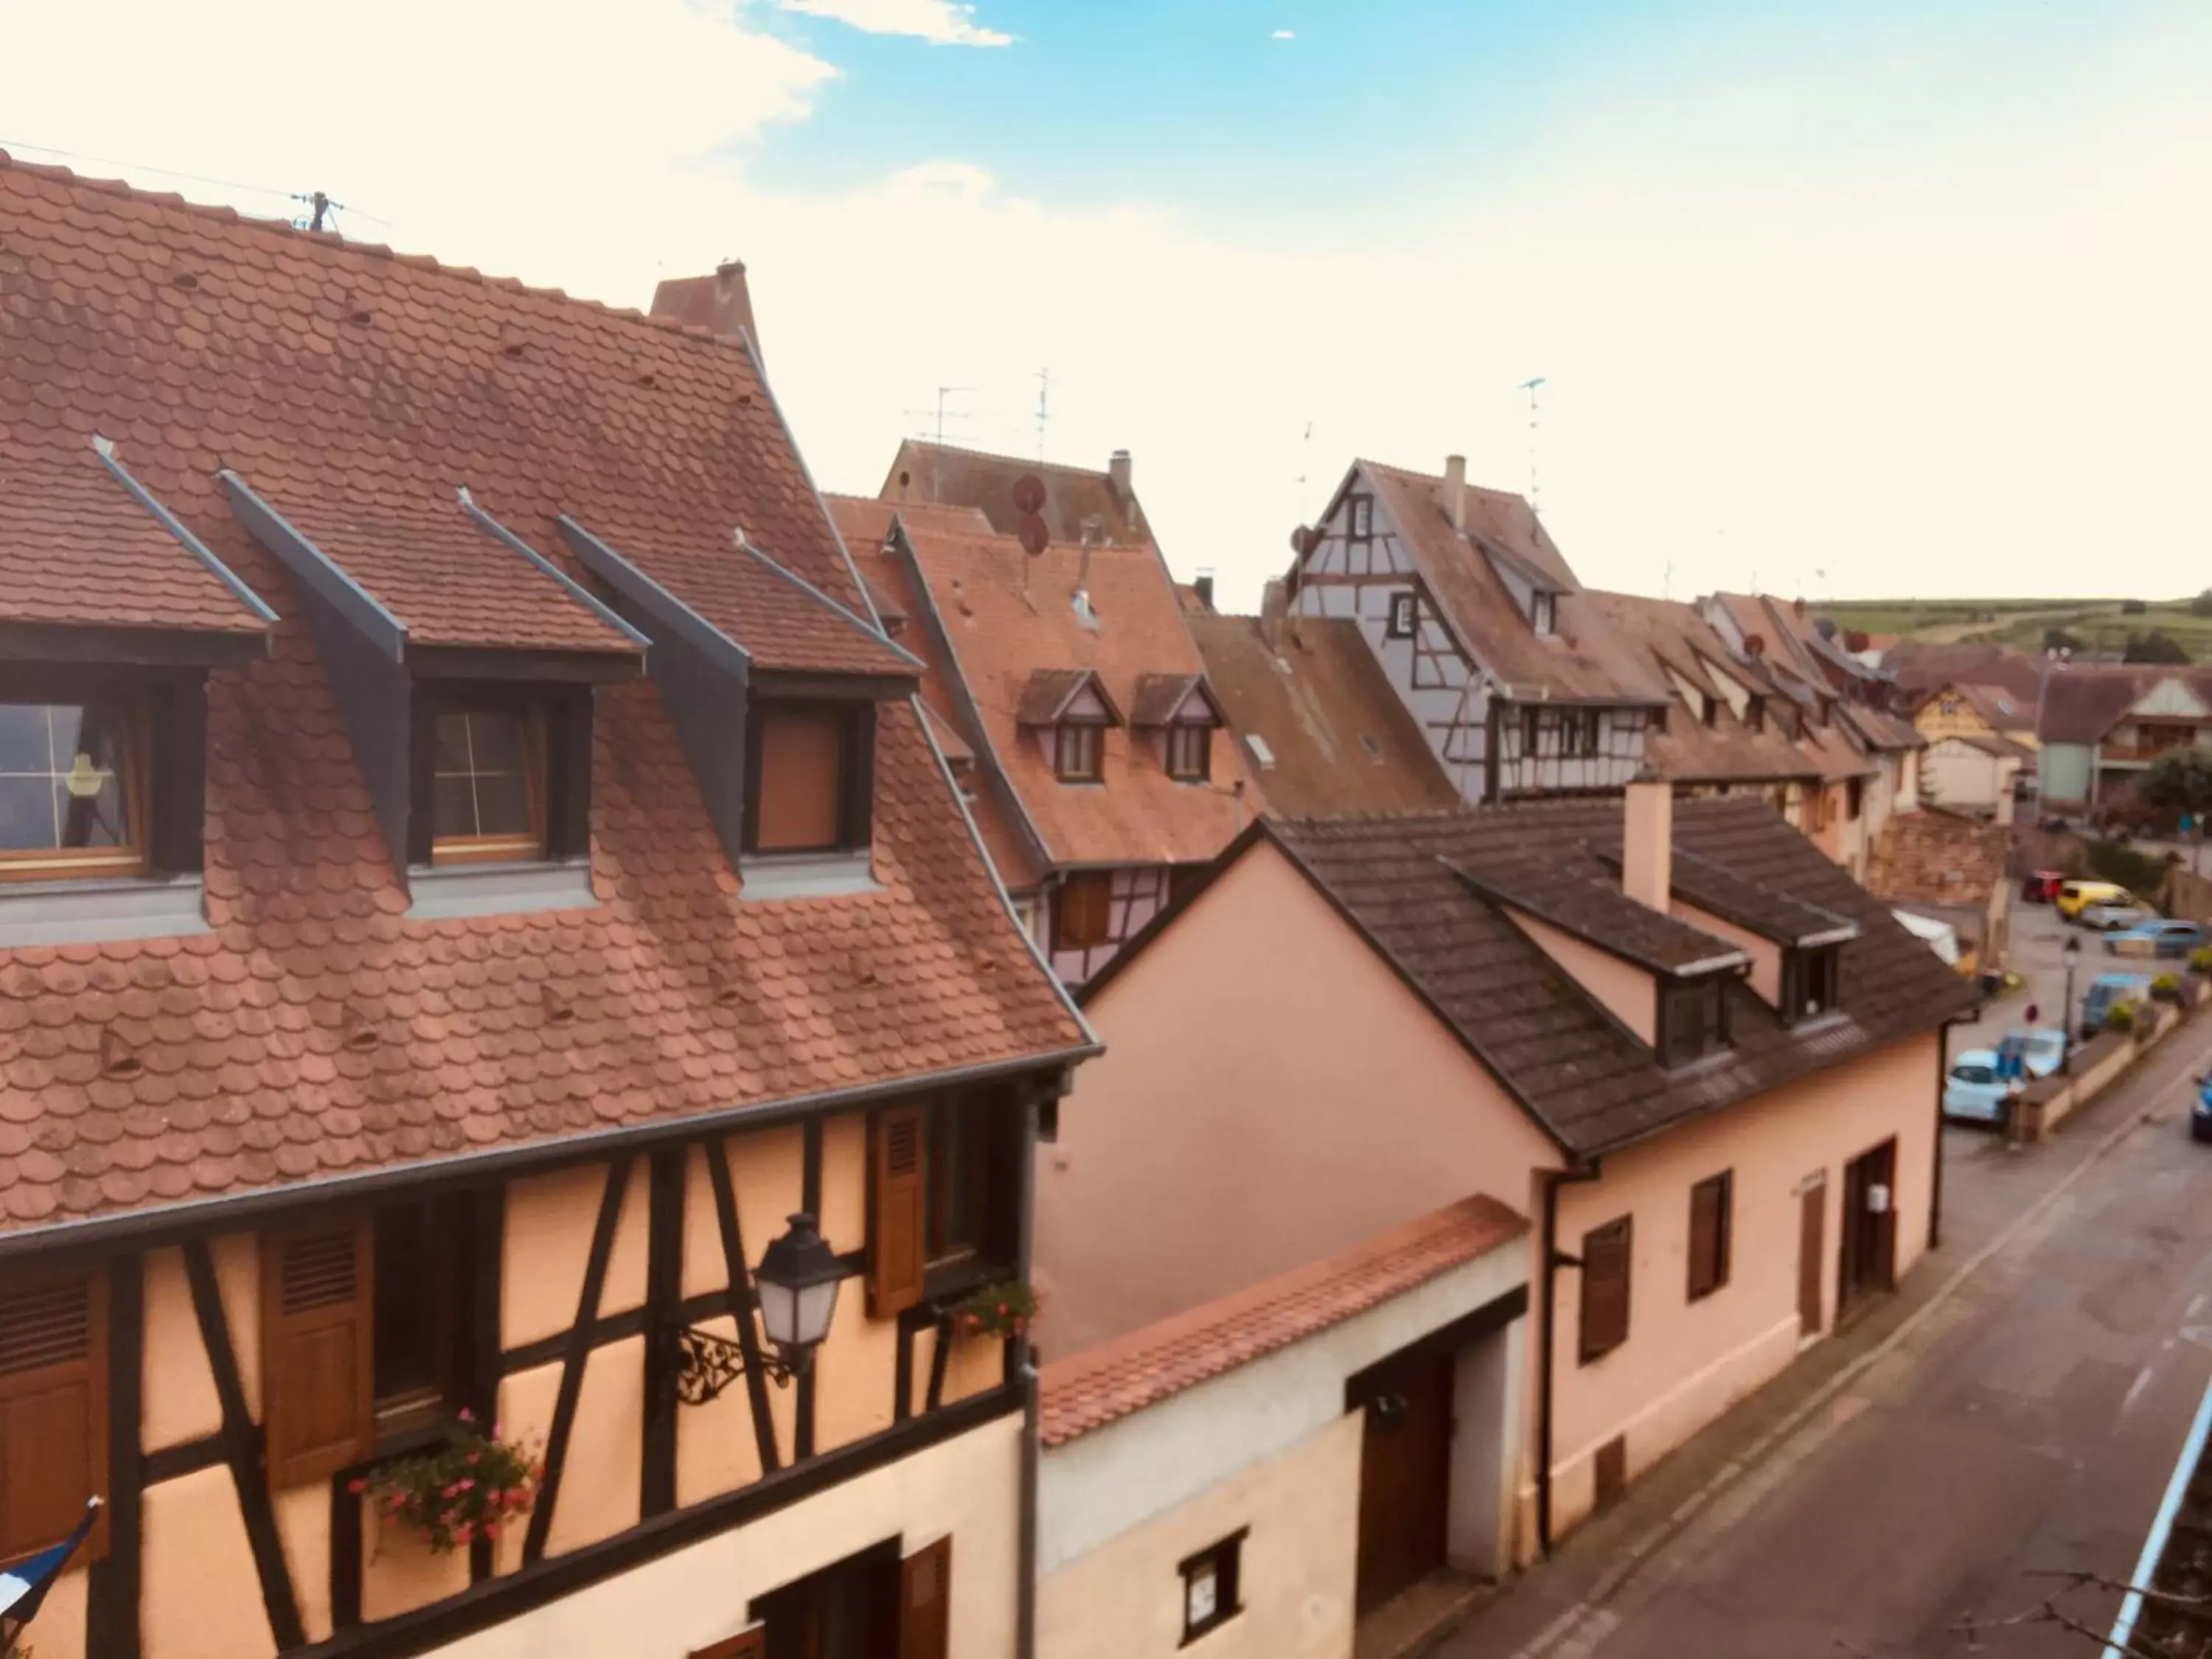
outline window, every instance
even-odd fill
[[[1540,744],[1542,728],[1541,711],[1534,707],[1524,706],[1520,710],[1520,718],[1522,756],[1526,757],[1535,757],[1540,751]]]
[[[1703,694],[1701,697],[1701,720],[1703,725],[1708,727],[1715,726],[1717,713],[1717,700],[1710,694]]]
[[[465,1197],[388,1204],[367,1217],[307,1226],[263,1240],[261,1310],[265,1430],[270,1482],[280,1488],[319,1479],[372,1455],[377,1432],[431,1425],[459,1411],[471,1398],[471,1332],[467,1318],[476,1276],[472,1244],[474,1207]]]
[[[1845,787],[1845,817],[1851,821],[1860,818],[1863,803],[1863,780],[1855,778],[1847,781]]]
[[[1056,726],[1055,774],[1062,782],[1096,783],[1103,777],[1103,725],[1096,722],[1066,721]]]
[[[1632,1220],[1625,1217],[1585,1233],[1583,1239],[1578,1352],[1580,1363],[1587,1364],[1604,1357],[1626,1341],[1629,1332],[1632,1244]]]
[[[1951,1074],[1954,1079],[1972,1085],[1989,1085],[1996,1081],[1996,1074],[1991,1067],[1984,1065],[1962,1063],[1953,1067]]]
[[[1599,711],[1589,709],[1572,709],[1563,712],[1563,754],[1571,758],[1595,757],[1600,751],[1601,716]]]
[[[1670,1069],[1683,1066],[1727,1048],[1729,1041],[1726,1000],[1722,978],[1709,975],[1695,980],[1662,986],[1659,1012],[1658,1051],[1661,1063]]]
[[[1389,616],[1386,631],[1387,636],[1392,638],[1411,638],[1415,635],[1417,615],[1417,598],[1411,592],[1390,594]]]
[[[1066,876],[1053,899],[1053,949],[1056,951],[1087,950],[1109,942],[1112,936],[1112,873],[1108,871],[1079,871]]]
[[[963,1279],[1009,1266],[1018,1252],[1022,1115],[995,1096],[974,1097],[884,1109],[870,1120],[870,1216],[866,1274],[869,1312],[885,1318],[921,1304],[933,1271],[966,1269]]]
[[[1243,1529],[1185,1559],[1178,1567],[1182,1581],[1183,1616],[1182,1645],[1187,1645],[1235,1617],[1241,1610],[1239,1590],[1242,1543],[1249,1529]]]
[[[865,850],[871,843],[874,718],[873,704],[865,702],[788,702],[757,698],[749,708],[744,848],[745,854],[813,854]]]
[[[1349,534],[1352,539],[1365,539],[1372,536],[1372,497],[1364,495],[1352,495],[1348,500]]]
[[[1790,1020],[1814,1017],[1838,1006],[1840,990],[1840,957],[1837,947],[1790,951],[1784,963],[1783,1014]]]
[[[0,702],[0,880],[137,874],[147,867],[146,793],[141,762],[143,735],[137,711],[119,698],[95,698],[70,702]]]
[[[1210,726],[1188,721],[1169,726],[1167,741],[1168,758],[1167,770],[1170,777],[1180,781],[1201,782],[1210,779]]]
[[[1534,632],[1540,635],[1548,635],[1556,632],[1556,597],[1549,592],[1539,591],[1533,593],[1531,598],[1530,619]]]
[[[1763,696],[1755,695],[1749,697],[1746,705],[1745,723],[1747,729],[1755,733],[1763,731],[1765,706]]]
[[[431,862],[434,865],[541,860],[546,856],[544,721],[535,711],[509,708],[441,710],[433,714]]]
[[[755,1599],[749,1610],[757,1626],[733,1640],[754,1645],[733,1647],[715,1659],[872,1659],[883,1655],[915,1653],[923,1659],[945,1659],[945,1649],[909,1645],[904,1638],[902,1598],[908,1574],[895,1540],[873,1547]]]
[[[21,1282],[28,1275],[11,1270],[20,1286],[0,1297],[0,1563],[60,1543],[81,1520],[88,1498],[107,1492],[106,1316],[104,1277],[82,1273]],[[105,1520],[88,1540],[94,1554],[105,1551]]]
[[[1725,1285],[1729,1279],[1732,1234],[1732,1171],[1725,1171],[1695,1183],[1691,1191],[1687,1296],[1690,1301],[1698,1300]]]

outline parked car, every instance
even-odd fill
[[[2069,880],[2063,883],[2054,902],[2060,914],[2069,921],[2077,920],[2083,910],[2093,905],[2131,902],[2130,897],[2126,890],[2113,883],[2094,880]]]
[[[2212,1143],[2212,1073],[2198,1078],[2199,1092],[2192,1108],[2191,1121],[2191,1132],[2192,1139],[2200,1142]],[[1947,1084],[1946,1109],[1948,1112],[1948,1087]]]
[[[2113,1004],[2123,1000],[2142,1001],[2148,998],[2150,981],[2147,975],[2113,972],[2098,975],[2083,994],[2081,1010],[2081,1034],[2085,1039],[2102,1034],[2106,1018]]]
[[[2129,931],[2156,920],[2154,913],[2139,905],[2130,902],[2094,904],[2082,910],[2077,919],[2079,925],[2088,930],[2112,933]]]
[[[2116,956],[2184,959],[2208,941],[2208,929],[2199,923],[2155,920],[2106,938],[2105,950]]]
[[[1982,1048],[1965,1051],[1954,1058],[1945,1085],[1942,1098],[1942,1112],[1946,1118],[1969,1122],[2002,1123],[2007,1103],[2020,1081],[2000,1075],[1998,1054],[1995,1049]]]
[[[2066,1033],[2060,1028],[2041,1027],[2031,1029],[2014,1029],[2002,1037],[1996,1051],[1999,1073],[2007,1078],[2043,1078],[2057,1073],[2063,1062],[2067,1046]]]
[[[2064,881],[2063,872],[2055,870],[2034,870],[2022,878],[2020,892],[2021,899],[2028,902],[2048,903],[2055,901]]]

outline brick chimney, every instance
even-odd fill
[[[1465,526],[1466,489],[1466,460],[1462,455],[1448,455],[1445,460],[1443,487],[1443,504],[1455,531],[1463,531]]]
[[[1117,448],[1110,456],[1108,470],[1108,476],[1117,502],[1126,507],[1132,493],[1133,463],[1130,451]]]
[[[1627,785],[1625,804],[1622,884],[1626,896],[1664,914],[1668,910],[1671,885],[1671,835],[1673,794],[1671,786],[1664,781],[1640,779]]]
[[[750,337],[757,351],[760,343],[750,302],[744,262],[732,259],[718,266],[711,276],[663,280],[656,288],[650,312],[653,316],[708,330],[730,337]]]
[[[1286,580],[1279,577],[1270,579],[1264,584],[1260,612],[1260,632],[1264,643],[1271,652],[1280,653],[1290,596]]]
[[[1207,570],[1197,574],[1192,585],[1194,595],[1199,604],[1209,613],[1214,610],[1215,576],[1213,572]]]

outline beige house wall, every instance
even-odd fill
[[[1359,1243],[1393,1226],[1479,1192],[1529,1213],[1532,1170],[1560,1167],[1558,1149],[1374,951],[1270,842],[1260,841],[1218,877],[1180,919],[1085,1006],[1107,1053],[1081,1067],[1060,1109],[1059,1142],[1038,1148],[1035,1266],[1045,1301],[1036,1336],[1047,1356],[1069,1353]]]
[[[1352,1655],[1362,1422],[1360,1413],[1346,1413],[1291,1448],[1146,1521],[1044,1576],[1038,1589],[1038,1659],[1167,1659],[1182,1650],[1182,1583],[1178,1564],[1243,1527],[1249,1527],[1240,1558],[1242,1613],[1204,1637],[1197,1649],[1208,1659],[1347,1659]]]
[[[1579,1276],[1563,1269],[1555,1280],[1553,1534],[1561,1537],[1588,1514],[1594,1500],[1593,1454],[1617,1435],[1625,1435],[1630,1478],[1783,1369],[1797,1352],[1800,1194],[1808,1177],[1825,1176],[1823,1330],[1832,1328],[1838,1290],[1844,1165],[1891,1137],[1896,1138],[1895,1269],[1901,1277],[1924,1253],[1936,1141],[1938,1038],[1930,1033],[1807,1078],[1604,1159],[1601,1180],[1559,1189],[1558,1246],[1578,1255],[1584,1232],[1626,1215],[1634,1218],[1630,1334],[1621,1347],[1586,1366],[1578,1361]],[[1686,1297],[1690,1188],[1723,1170],[1733,1174],[1731,1275],[1726,1285],[1693,1304]]]

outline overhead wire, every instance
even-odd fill
[[[290,201],[313,209],[317,192],[287,191],[280,188],[195,173],[147,163],[71,151],[64,149],[0,137],[0,150],[29,152],[71,162],[146,173],[228,191],[239,191]],[[345,212],[390,229],[392,222],[325,197],[327,210]]]

